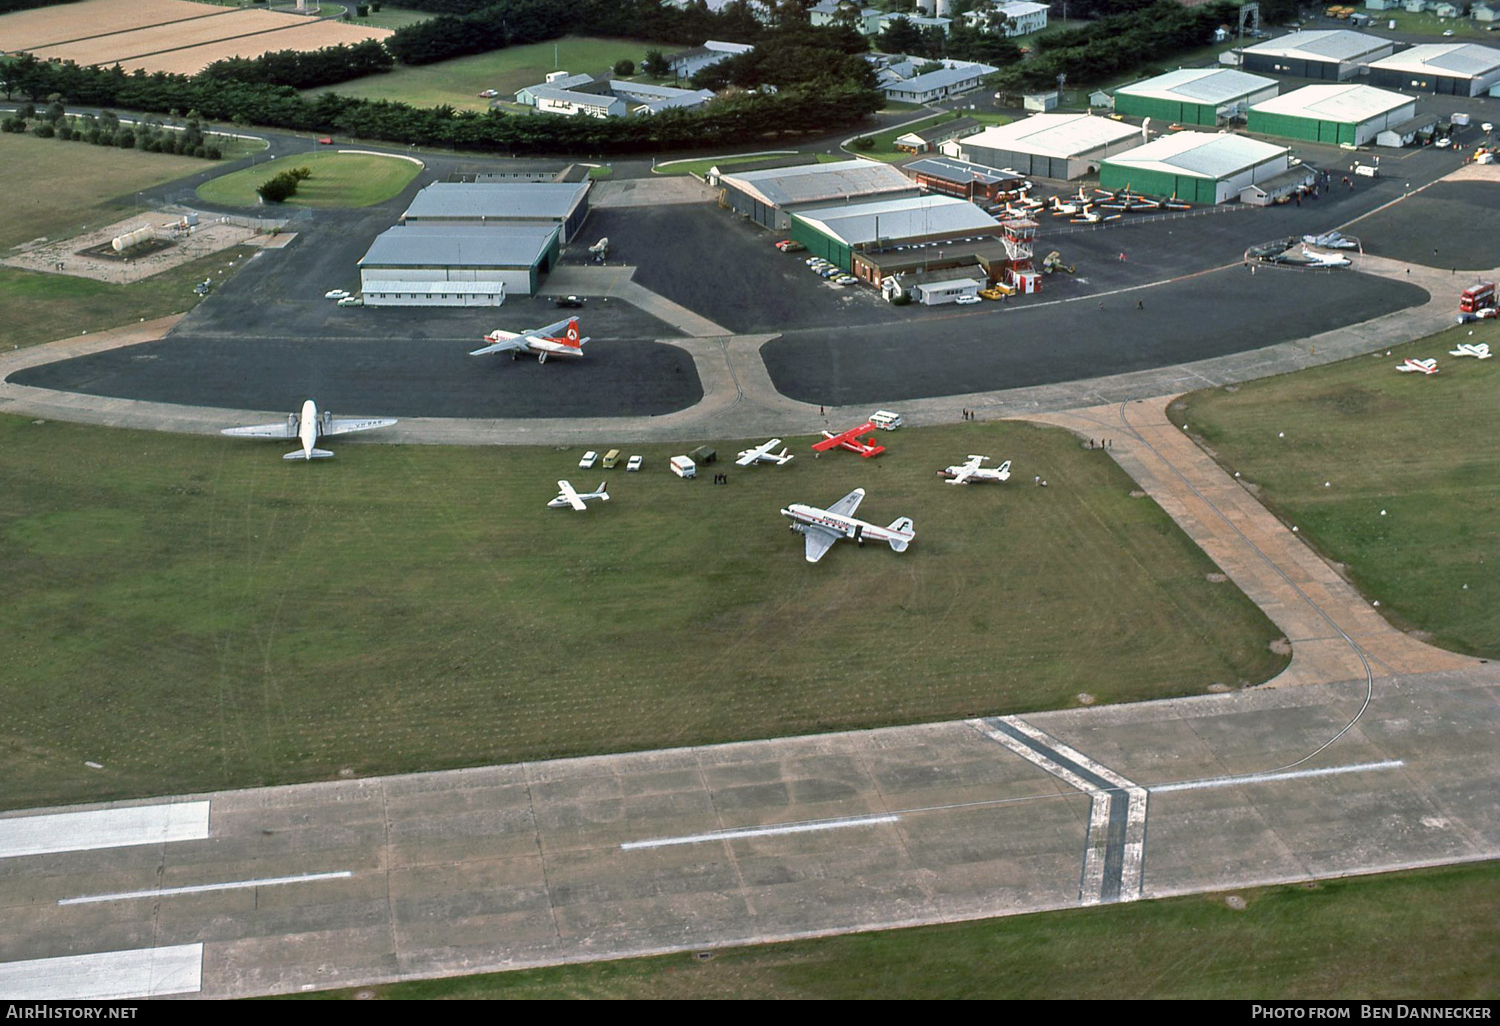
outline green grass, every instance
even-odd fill
[[[958,111],[950,111],[896,128],[889,129],[866,137],[874,139],[874,146],[867,150],[851,143],[847,150],[853,154],[884,162],[893,163],[912,159],[913,155],[895,149],[895,140],[904,134],[923,131],[962,117],[968,117],[988,125],[1009,124],[1010,118],[1001,114]]]
[[[87,332],[92,333],[132,322],[189,310],[201,300],[191,288],[209,276],[219,282],[233,273],[230,262],[238,263],[258,250],[246,246],[218,252],[131,284],[113,284],[72,276],[0,267],[0,308],[6,311],[0,322],[0,349],[25,347]]]
[[[91,226],[102,227],[137,211],[136,193],[187,175],[212,169],[216,163],[196,158],[159,154],[7,133],[0,135],[0,166],[4,167],[7,182],[32,184],[10,190],[0,222],[0,250],[43,237],[65,239]]]
[[[782,154],[741,159],[733,157],[678,161],[659,167],[657,173],[663,175],[684,175],[691,174],[701,178],[716,166],[723,172],[752,170],[758,167],[774,166],[796,156],[793,151]],[[816,163],[836,162],[849,159],[849,153],[830,154],[818,153]]]
[[[1241,890],[1247,908],[1231,910],[1221,895],[1197,896],[718,951],[709,962],[684,954],[363,988],[384,999],[877,999],[881,1000],[1166,998],[1251,1000],[1416,999],[1492,1000],[1500,985],[1500,916],[1500,864],[1493,862],[1320,883]],[[346,990],[294,996],[314,999],[349,998],[356,992]]]
[[[1490,658],[1500,656],[1500,472],[1500,451],[1492,444],[1500,426],[1500,362],[1447,357],[1458,341],[1485,341],[1500,352],[1500,325],[1491,320],[1453,329],[1375,357],[1365,357],[1227,389],[1195,393],[1185,399],[1182,418],[1224,465],[1261,487],[1260,498],[1328,558],[1348,565],[1351,579],[1397,623],[1427,631],[1441,646]],[[1397,374],[1395,366],[1405,357],[1438,358],[1439,375]]]
[[[1209,582],[1214,566],[1113,463],[1062,431],[1012,424],[902,430],[876,463],[840,453],[813,460],[805,439],[790,442],[799,457],[785,468],[729,469],[730,486],[673,478],[665,462],[683,447],[646,446],[643,473],[577,469],[578,449],[334,444],[338,459],[294,466],[279,458],[291,445],[0,419],[0,572],[7,584],[0,612],[0,808],[331,778],[346,766],[361,774],[479,765],[1070,706],[1081,691],[1111,703],[1204,691],[1211,683],[1261,682],[1286,663],[1267,647],[1280,632],[1231,584]],[[777,512],[788,501],[832,502],[859,484],[871,490],[860,514],[881,523],[912,515],[919,538],[909,553],[843,544],[813,567]],[[1018,481],[1006,487],[944,487],[934,470],[974,451],[1014,459]],[[614,501],[581,514],[544,508],[561,476],[588,487],[609,479]],[[506,374],[509,361],[492,361],[475,373]],[[1052,482],[1046,490],[1023,482],[1038,472]]]
[[[403,28],[433,18],[434,13],[383,6],[380,12],[371,12],[366,18],[355,17],[350,24],[393,29]]]
[[[418,164],[399,157],[325,151],[284,157],[212,179],[197,188],[197,196],[206,202],[235,206],[261,206],[256,187],[281,171],[299,167],[310,167],[313,175],[301,183],[296,194],[284,205],[314,207],[365,207],[384,201],[401,192],[422,170]]]
[[[1429,11],[1419,14],[1398,10],[1374,11],[1365,9],[1372,19],[1371,27],[1384,31],[1390,20],[1396,21],[1396,32],[1420,34],[1441,38],[1444,31],[1451,29],[1455,34],[1455,40],[1466,37],[1494,43],[1500,35],[1500,31],[1493,33],[1487,32],[1484,25],[1493,23],[1478,23],[1469,18],[1451,19],[1440,19]],[[1349,22],[1317,18],[1307,28],[1314,29],[1355,28]]]
[[[621,59],[630,59],[638,66],[651,48],[668,54],[682,48],[673,44],[570,36],[555,41],[518,46],[418,67],[399,66],[392,72],[308,91],[311,96],[325,91],[378,100],[400,101],[419,107],[447,104],[459,109],[487,111],[490,101],[477,95],[481,90],[496,89],[502,98],[511,98],[518,89],[544,81],[546,75],[555,70],[600,75]]]

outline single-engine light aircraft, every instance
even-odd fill
[[[878,443],[876,436],[872,433],[865,440],[858,437],[867,432],[874,432],[874,423],[867,421],[861,425],[838,434],[823,430],[824,440],[811,446],[817,452],[840,448],[859,453],[863,458],[872,458],[886,451],[885,447]]]
[[[742,467],[747,467],[759,462],[767,462],[783,465],[794,458],[784,446],[779,454],[774,452],[775,448],[782,443],[780,438],[773,438],[758,446],[739,452],[736,464]]]

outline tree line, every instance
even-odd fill
[[[133,125],[124,124],[115,113],[106,109],[97,115],[68,116],[61,101],[54,101],[40,113],[33,104],[27,104],[0,122],[0,132],[23,133],[29,129],[37,137],[89,143],[95,145],[190,156],[214,160],[223,158],[220,148],[207,142],[198,111],[190,111],[183,125],[178,125],[175,118],[170,126],[158,118],[147,116]]]

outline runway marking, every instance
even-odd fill
[[[623,850],[661,847],[754,837],[781,835],[893,823],[899,821],[900,816],[887,814],[833,820],[815,821],[769,827],[730,829],[709,832],[701,834],[622,843],[619,847]]]
[[[136,949],[0,963],[0,1000],[119,1000],[201,992],[203,944],[192,944]]]
[[[210,800],[0,819],[0,858],[206,839],[209,835]]]
[[[1252,774],[1172,783],[1160,785],[1150,785],[1147,789],[1153,793],[1161,793],[1194,789],[1203,789],[1295,779],[1313,778],[1404,767],[1404,760],[1386,760],[1384,761],[1325,768]]]
[[[352,878],[352,871],[346,870],[305,875],[187,886],[59,899],[57,905],[62,906],[96,903],[171,895],[190,894],[335,879]]]

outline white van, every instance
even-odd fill
[[[868,420],[879,429],[888,430],[894,430],[900,427],[902,423],[902,419],[899,413],[881,410],[872,414]]]
[[[682,478],[696,478],[696,463],[685,455],[671,457],[670,466],[673,473]]]

